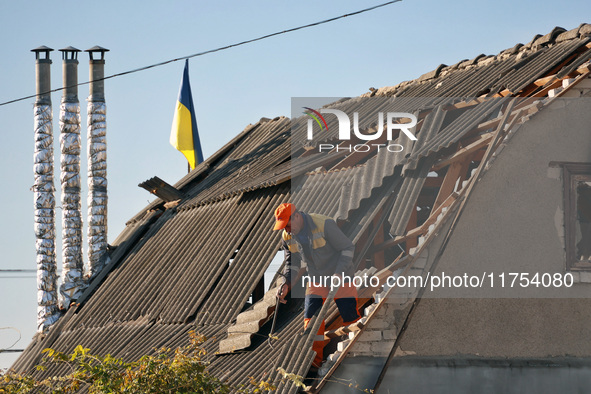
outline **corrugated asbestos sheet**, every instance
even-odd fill
[[[404,234],[407,224],[412,213],[415,208],[417,198],[423,186],[432,164],[433,159],[423,159],[423,166],[416,166],[417,161],[410,161],[405,164],[404,168],[402,185],[390,214],[389,219],[391,226],[390,233],[395,236]],[[410,157],[415,157],[429,142],[434,140],[443,123],[446,114],[442,106],[439,106],[428,115],[418,136],[418,138]]]
[[[441,152],[452,147],[478,124],[498,115],[507,101],[496,94],[507,89],[513,94],[537,91],[531,83],[551,72],[566,76],[591,58],[589,44],[590,25],[583,25],[573,30],[557,29],[524,45],[519,44],[495,56],[481,56],[449,66],[442,65],[418,79],[355,98],[344,99],[326,107],[359,114],[359,130],[365,133],[377,127],[377,112],[412,112],[422,119],[416,129],[418,140],[414,142],[401,134],[396,142],[404,146],[404,153],[390,154],[384,150],[361,159],[353,167],[332,169],[348,152],[337,152],[323,155],[303,153],[302,147],[306,146],[307,117],[266,119],[250,126],[174,186],[183,197],[176,207],[164,208],[164,201],[157,199],[129,221],[127,227],[112,244],[111,263],[95,278],[77,306],[72,307],[45,336],[37,335],[13,367],[19,371],[30,370],[40,359],[40,351],[47,347],[70,352],[79,344],[91,348],[93,352],[134,360],[162,346],[177,347],[188,343],[188,331],[195,330],[211,338],[204,344],[211,356],[210,370],[231,384],[247,383],[251,376],[257,379],[273,378],[281,393],[293,393],[297,388],[291,383],[282,382],[276,368],[282,366],[286,371],[305,375],[312,360],[311,335],[302,335],[302,300],[292,300],[279,310],[275,334],[279,339],[268,342],[269,322],[248,333],[250,346],[234,353],[215,356],[219,341],[226,339],[239,314],[252,306],[249,301],[280,246],[280,233],[272,231],[274,209],[278,204],[291,200],[304,211],[321,213],[337,218],[346,234],[356,242],[366,234],[380,211],[387,215],[392,235],[403,235],[430,168]],[[462,98],[480,96],[478,105],[454,107]],[[52,368],[35,372],[39,377],[67,371]],[[335,116],[326,116],[329,130],[338,128]],[[254,314],[240,323],[263,322]],[[298,160],[290,161],[295,151]],[[327,313],[336,312],[333,304]]]
[[[294,203],[304,211],[320,213],[341,220],[348,220],[351,212],[359,209],[362,201],[371,197],[375,189],[379,188],[393,176],[398,165],[405,161],[407,152],[412,149],[413,141],[402,135],[401,137],[393,142],[404,146],[404,150],[400,152],[388,152],[385,148],[381,150],[364,164],[355,167],[340,170],[313,172],[304,177],[302,184],[292,186]]]
[[[589,42],[589,38],[582,40],[573,40],[560,43],[548,48],[541,49],[539,54],[532,60],[524,64],[521,68],[514,70],[506,76],[505,86],[512,92],[517,93],[524,89],[533,82],[558,65],[573,53],[578,48]]]
[[[407,168],[412,169],[416,169],[418,160],[442,149],[450,146],[456,142],[466,133],[471,130],[479,124],[485,121],[498,110],[502,104],[508,102],[509,99],[501,98],[489,98],[465,111],[457,118],[440,132],[436,130],[437,134],[426,140],[418,147],[413,150],[408,167]]]

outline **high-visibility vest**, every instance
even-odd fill
[[[307,214],[312,220],[314,226],[312,226],[311,231],[312,249],[316,249],[326,246],[326,241],[324,232],[325,224],[326,220],[333,220],[330,217],[318,214],[313,214]],[[300,250],[298,242],[288,233],[284,230],[282,234],[283,239],[287,244],[290,252],[295,253],[301,253],[302,256],[304,252]]]

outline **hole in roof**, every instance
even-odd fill
[[[232,256],[228,261],[228,266],[231,266],[236,256],[239,251],[239,249],[236,249]]]
[[[269,290],[275,277],[283,262],[284,256],[284,252],[281,248],[276,254],[271,262],[267,268],[264,275],[264,286],[266,290]]]

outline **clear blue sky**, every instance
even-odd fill
[[[290,116],[290,97],[335,97],[360,95],[372,87],[390,86],[417,77],[442,63],[449,64],[484,53],[495,54],[519,42],[527,44],[536,33],[545,34],[555,26],[571,29],[584,22],[591,22],[591,9],[586,1],[469,1],[405,0],[375,11],[190,60],[190,76],[204,156],[208,157],[247,126],[263,117]],[[64,0],[59,2],[38,2],[4,1],[0,3],[0,103],[35,93],[34,56],[29,50],[42,45],[58,49],[71,45],[83,50],[98,45],[111,49],[106,56],[106,76],[348,13],[384,2],[352,0],[328,1],[141,1],[117,1],[85,2]],[[157,175],[172,185],[186,173],[186,161],[167,143],[184,62],[175,63],[106,81],[109,191],[109,241],[114,240],[129,219],[154,198],[137,183]],[[0,269],[35,269],[33,214],[33,99],[0,107],[0,162],[2,219],[0,223]],[[16,348],[25,348],[36,329],[36,282],[33,274],[25,274],[26,279],[0,273],[0,327],[15,326],[23,335]],[[61,56],[53,51],[52,88],[61,87]],[[19,337],[11,330],[0,330],[0,349],[9,346]],[[83,52],[79,57],[79,81],[88,81],[88,56]],[[58,111],[61,95],[53,93],[55,142],[58,141]],[[84,145],[87,85],[79,88],[82,112]],[[17,356],[0,353],[0,368],[7,368]],[[83,211],[86,206],[83,189]]]

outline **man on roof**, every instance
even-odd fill
[[[325,279],[337,274],[341,279],[344,275],[352,277],[354,269],[353,264],[354,245],[330,217],[312,213],[308,214],[296,210],[295,204],[283,203],[275,211],[276,222],[273,230],[283,230],[282,237],[282,247],[284,251],[286,263],[283,273],[284,282],[278,289],[277,296],[282,303],[286,302],[285,297],[294,285],[303,262],[307,270],[307,274],[312,280],[307,282],[305,296],[304,329],[306,329],[311,319],[321,308],[329,292],[329,287],[316,285],[326,283]],[[357,304],[357,291],[349,282],[340,287],[335,296],[335,300],[345,326],[351,324],[360,319]],[[316,356],[312,366],[319,369],[323,360],[325,321],[322,322],[313,345]]]

